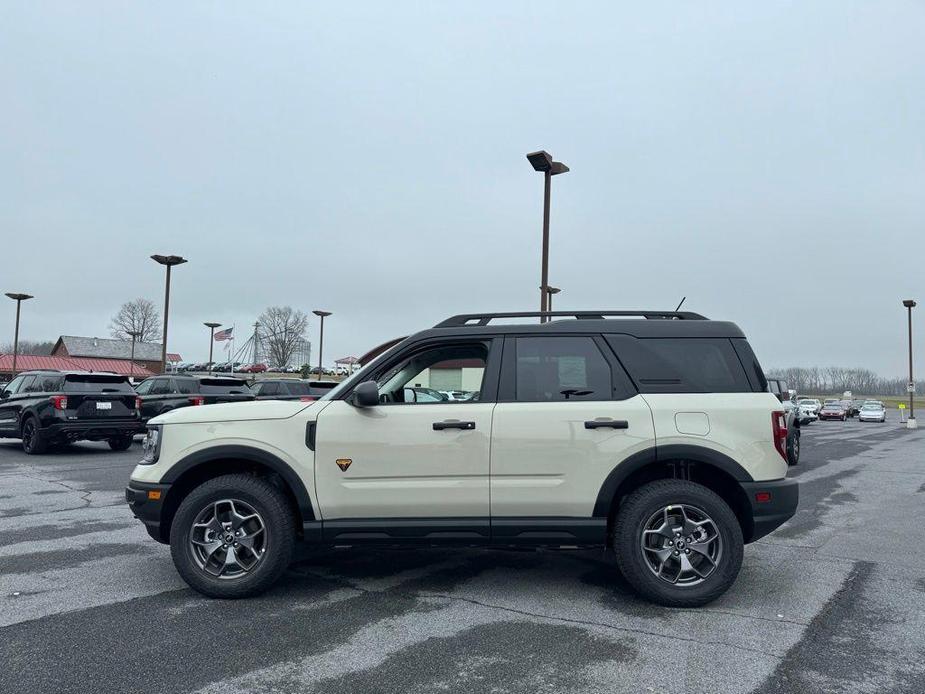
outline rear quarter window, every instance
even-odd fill
[[[641,393],[704,393],[751,392],[755,391],[730,340],[723,338],[636,338],[625,335],[608,335],[606,339]]]

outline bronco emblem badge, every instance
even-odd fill
[[[337,459],[336,462],[337,466],[341,469],[342,472],[346,471],[352,463],[352,459]]]

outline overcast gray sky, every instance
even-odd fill
[[[36,294],[24,308],[22,337],[51,340],[61,333],[106,336],[109,319],[123,301],[140,296],[163,302],[163,270],[147,258],[152,253],[179,253],[191,260],[174,273],[170,349],[189,359],[205,359],[208,342],[203,319],[248,325],[267,304],[330,309],[325,354],[340,358],[462,311],[534,310],[538,302],[542,186],[523,154],[544,147],[573,169],[554,180],[550,282],[562,288],[556,308],[673,308],[684,294],[687,308],[742,325],[765,367],[838,363],[901,376],[905,367],[904,297],[925,298],[922,270],[925,251],[925,6],[919,1],[803,3],[498,3],[133,3],[5,2],[0,8],[0,229],[4,248],[1,290]],[[0,315],[0,342],[12,339],[13,302]]]

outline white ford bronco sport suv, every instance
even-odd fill
[[[708,320],[691,312],[617,312],[462,314],[391,345],[363,369],[316,402],[266,401],[183,408],[151,419],[141,462],[133,471],[125,498],[155,540],[170,544],[175,567],[190,586],[206,595],[225,598],[249,597],[270,587],[288,567],[297,541],[325,545],[599,546],[613,549],[617,566],[630,584],[647,599],[667,606],[698,606],[717,598],[733,584],[742,563],[743,545],[769,533],[794,515],[798,500],[797,482],[787,479],[785,416],[742,332],[735,324]],[[473,393],[467,400],[418,399],[418,393],[449,388]],[[498,324],[498,319],[540,316],[546,322]]]

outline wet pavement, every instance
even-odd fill
[[[89,442],[41,457],[26,457],[12,440],[0,444],[0,692],[435,692],[908,692],[925,693],[925,567],[920,517],[925,509],[925,430],[906,431],[895,418],[885,424],[819,422],[804,429],[801,465],[791,471],[802,483],[800,511],[785,527],[747,548],[742,571],[735,586],[717,602],[696,610],[663,609],[638,600],[624,585],[609,555],[601,551],[405,550],[328,550],[307,555],[264,597],[228,603],[206,599],[187,588],[174,571],[167,548],[151,540],[123,503],[123,487],[140,453],[137,445],[122,454]]]

